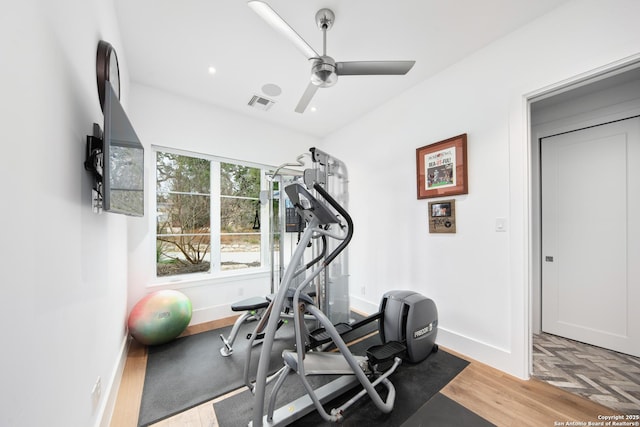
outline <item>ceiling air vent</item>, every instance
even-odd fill
[[[267,110],[272,106],[275,102],[269,99],[256,95],[254,95],[248,103],[248,105],[258,109],[266,111]]]

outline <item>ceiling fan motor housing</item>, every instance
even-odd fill
[[[336,63],[334,59],[328,56],[322,56],[319,58],[314,58],[313,61],[311,77],[311,82],[315,85],[321,87],[329,87],[334,85],[337,83],[338,77],[336,70]]]

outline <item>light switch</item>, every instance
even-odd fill
[[[506,232],[507,230],[507,222],[506,218],[496,218],[495,228],[496,232]]]

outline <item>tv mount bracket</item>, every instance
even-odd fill
[[[94,212],[99,213],[102,211],[103,201],[103,173],[104,163],[103,140],[103,133],[98,123],[93,123],[93,135],[87,135],[86,142],[86,151],[84,164],[84,168],[91,173],[93,179],[92,196],[92,205]]]

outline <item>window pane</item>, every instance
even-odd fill
[[[260,234],[238,235],[231,235],[227,234],[221,236],[221,270],[227,270],[240,269],[252,267],[259,267],[261,264],[260,241]]]
[[[157,193],[157,207],[158,213],[157,217],[158,233],[163,234],[177,234],[208,233],[210,229],[210,197],[201,195],[164,193]]]
[[[205,159],[190,157],[169,153],[157,152],[157,185],[158,191],[166,192],[168,191],[207,194],[210,194],[210,161]]]
[[[183,274],[198,271],[208,271],[210,258],[210,196],[159,193],[157,197],[157,253],[158,275]],[[174,264],[170,269],[166,264]]]
[[[261,225],[259,218],[260,205],[258,200],[241,199],[222,197],[221,202],[221,270],[227,270],[261,266],[260,246],[261,236],[259,230]]]
[[[221,214],[220,223],[222,233],[227,233],[256,232],[259,230],[261,225],[259,220],[260,210],[260,204],[258,200],[239,199],[222,197],[221,200]]]
[[[190,236],[186,235],[160,236],[157,237],[157,249],[156,253],[157,259],[157,276],[163,276],[176,275],[200,272],[208,272],[210,269],[210,249],[209,234]],[[187,254],[181,251],[187,247]]]
[[[221,163],[221,195],[259,198],[260,190],[260,169],[227,163]]]
[[[210,184],[210,164],[209,160],[158,152],[157,157],[157,239],[156,252],[157,276],[163,276],[210,271],[210,213],[211,209]]]

